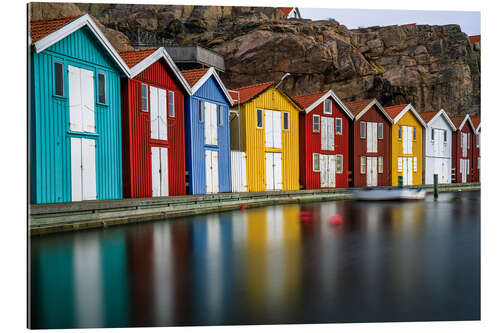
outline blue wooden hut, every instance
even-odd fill
[[[32,203],[49,203],[88,200],[117,199],[122,198],[122,159],[120,101],[120,77],[129,75],[129,69],[89,15],[86,14],[78,17],[67,17],[34,21],[30,21],[30,52],[29,69],[31,78],[29,98],[30,108],[29,130],[30,136],[29,152],[30,162],[30,194]]]
[[[191,88],[193,94],[185,97],[186,149],[186,164],[188,188],[188,194],[200,194],[224,192],[231,192],[229,117],[229,106],[233,106],[233,101],[229,93],[215,70],[213,67],[208,68],[181,71]]]

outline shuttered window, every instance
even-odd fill
[[[478,134],[480,133],[476,134],[476,147],[478,147],[479,149],[480,145],[480,134]]]
[[[223,112],[222,105],[217,105],[218,115],[218,124],[219,126],[223,126]]]
[[[200,100],[199,101],[199,120],[200,122],[204,122],[204,102]]]
[[[342,133],[342,119],[340,118],[336,118],[335,121],[335,131],[336,135],[341,135]]]
[[[434,141],[435,135],[435,131],[434,127],[431,131],[431,140]]]
[[[340,174],[343,173],[343,155],[339,155],[341,154],[337,155],[336,156],[336,173]]]
[[[378,173],[381,174],[383,173],[383,156],[378,156]]]
[[[102,104],[106,104],[106,77],[104,73],[98,73],[98,102]]]
[[[383,139],[383,123],[378,123],[378,139]]]
[[[413,131],[413,139],[415,142],[416,138],[416,127],[412,127]]]
[[[319,172],[320,170],[320,154],[317,153],[313,153],[313,172]]]
[[[312,124],[313,128],[312,131],[316,133],[320,132],[320,116],[318,115],[313,115],[312,118]]]
[[[54,95],[63,97],[64,95],[64,66],[62,63],[58,62],[54,62],[54,74],[55,90]]]
[[[261,109],[257,109],[257,128],[263,128],[263,110]]]
[[[467,133],[467,149],[471,148],[470,147],[470,133]]]
[[[327,114],[332,114],[332,101],[330,99],[326,99],[324,103],[324,113]]]
[[[175,117],[175,96],[174,92],[170,91],[168,93],[168,113],[169,117]]]
[[[401,139],[402,135],[402,129],[400,125],[398,127],[398,139]]]
[[[148,101],[148,86],[145,84],[141,84],[141,101],[142,103],[141,110],[145,112],[148,112],[149,108]]]
[[[289,114],[288,112],[284,112],[283,115],[283,128],[284,130],[288,130],[289,128]]]
[[[362,121],[361,123],[360,121],[360,138],[365,139],[366,137],[366,122]]]
[[[361,156],[360,161],[361,165],[360,166],[360,173],[362,174],[366,174],[366,158],[365,156]]]
[[[444,136],[444,142],[446,145],[447,141],[447,135],[448,131],[445,130],[443,134]]]

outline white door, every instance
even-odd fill
[[[168,191],[168,149],[161,147],[151,147],[151,161],[152,183],[152,197],[161,196],[168,196],[169,192]]]
[[[271,148],[273,147],[273,111],[269,110],[265,110],[265,120],[264,124],[265,130],[265,146]]]
[[[327,139],[328,144],[327,145],[327,149],[333,151],[334,149],[334,141],[335,135],[334,122],[334,118],[330,117],[326,118],[328,120]]]
[[[366,174],[367,180],[367,186],[377,186],[377,157],[368,157],[366,158],[367,162]]]
[[[412,181],[413,167],[414,162],[413,158],[409,157],[406,159],[408,160],[407,165],[408,168],[407,173],[407,185],[412,185]]]
[[[95,140],[83,138],[71,138],[71,170],[72,192],[72,201],[90,200],[94,200],[97,198],[96,193],[96,167],[95,146],[96,148]]]
[[[151,137],[152,139],[167,140],[167,110],[166,91],[162,89],[156,87],[150,86],[150,121]]]
[[[273,147],[276,148],[281,148],[281,112],[277,111],[272,111],[273,123]]]
[[[321,125],[320,123],[321,131],[321,150],[328,150],[328,118],[326,117],[321,117]]]
[[[94,75],[92,71],[68,65],[68,70],[69,106],[70,112],[69,116],[70,124],[70,130],[80,132],[95,132],[95,111],[94,88]]]
[[[205,150],[205,160],[206,166],[205,164],[206,176],[206,193],[219,193],[219,187],[218,164],[218,152],[210,150]]]
[[[266,152],[266,190],[282,190],[282,164],[281,153],[272,153]]]
[[[274,179],[273,160],[273,153],[267,153],[266,151],[266,190],[274,190]]]
[[[320,154],[319,159],[320,157],[320,187],[324,188],[328,186],[328,179],[327,166],[328,158],[327,160],[327,155]]]
[[[329,155],[328,158],[328,187],[333,188],[336,186],[336,156],[334,155]]]
[[[377,152],[378,141],[377,136],[377,123],[373,122],[368,122],[366,123],[367,129],[367,152]]]

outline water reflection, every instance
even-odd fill
[[[360,203],[347,201],[315,204],[275,206],[176,219],[172,221],[142,224],[34,238],[32,242],[32,303],[31,308],[33,328],[100,327],[282,323],[479,319],[479,192],[466,193],[442,195],[438,201],[429,200],[417,203]],[[300,221],[300,211],[310,211],[313,218],[309,221]]]

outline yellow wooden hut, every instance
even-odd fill
[[[240,178],[245,178],[244,182],[243,191],[299,190],[299,113],[301,109],[293,100],[277,87],[275,82],[266,82],[236,89],[230,92],[235,104],[231,112],[232,178],[233,183],[241,182]],[[240,151],[246,159],[240,164],[234,162],[234,151]],[[246,174],[242,176],[240,172],[246,167]]]

